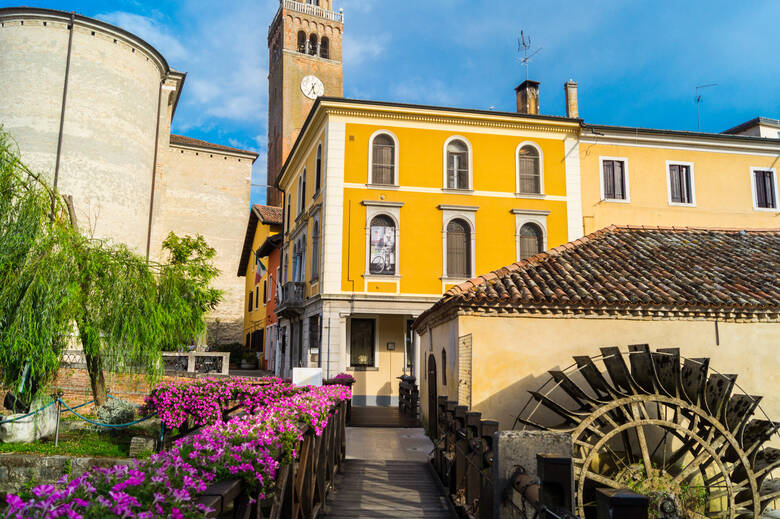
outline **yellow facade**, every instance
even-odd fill
[[[417,370],[414,338],[408,330],[412,320],[451,286],[469,277],[447,277],[445,258],[447,223],[456,217],[467,221],[470,231],[471,276],[518,260],[518,229],[523,223],[534,222],[541,228],[545,248],[557,246],[579,236],[570,236],[572,225],[581,226],[581,216],[570,213],[570,206],[579,207],[579,194],[568,191],[570,177],[579,175],[577,153],[569,153],[579,131],[579,122],[570,119],[380,104],[372,105],[344,100],[320,100],[313,110],[284,168],[278,184],[285,195],[285,237],[283,247],[283,283],[301,284],[306,300],[296,309],[282,303],[283,315],[286,307],[290,350],[287,367],[322,365],[325,377],[345,370],[355,375],[356,402],[392,404],[397,400],[397,376]],[[369,273],[369,226],[376,215],[388,216],[395,224],[395,269],[391,275]],[[445,188],[445,146],[455,137],[468,145],[470,174],[468,189]],[[395,143],[394,182],[390,185],[370,181],[371,142],[379,134],[390,135]],[[527,144],[539,151],[542,192],[534,195],[518,193],[518,148]],[[351,366],[352,320],[373,319],[374,361],[368,366]],[[322,158],[321,188],[316,192],[317,154]],[[301,178],[305,178],[305,192],[300,202]],[[322,340],[311,338],[318,325]]]
[[[780,159],[780,146],[776,140],[717,134],[707,135],[682,132],[662,132],[637,129],[618,129],[598,126],[592,131],[588,128],[583,129],[580,145],[583,223],[585,235],[613,224],[737,228],[780,228],[777,210],[755,208],[752,169],[775,171],[775,191],[777,184],[776,173]],[[683,206],[670,203],[667,163],[690,164],[693,172],[695,205]],[[628,177],[627,202],[604,200],[602,184],[602,161],[605,158],[625,161]]]

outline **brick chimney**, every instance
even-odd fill
[[[577,84],[572,78],[565,83],[566,116],[570,118],[579,118],[578,109]]]
[[[526,80],[515,88],[517,96],[517,109],[518,113],[530,114],[537,115],[539,112],[539,82],[531,80]]]

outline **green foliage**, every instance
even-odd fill
[[[169,257],[169,262],[161,267],[159,282],[160,303],[166,310],[163,324],[169,332],[163,336],[161,347],[163,351],[177,351],[195,342],[198,336],[206,331],[205,314],[216,307],[222,297],[221,291],[210,287],[210,283],[218,276],[219,272],[212,264],[216,251],[208,245],[201,235],[180,237],[171,232],[162,244]]]
[[[679,511],[702,513],[709,496],[705,487],[684,482],[675,482],[671,475],[654,467],[647,474],[643,461],[628,467],[617,477],[618,482],[626,486],[636,493],[647,496],[650,500],[649,515],[651,519],[658,517],[659,504],[666,499],[673,499]]]
[[[61,431],[58,445],[55,447],[53,438],[31,443],[0,443],[0,453],[28,453],[42,455],[65,455],[79,457],[112,457],[125,458],[129,457],[129,450],[132,437],[141,434],[149,434],[144,430],[133,428],[128,430],[124,429],[118,432],[108,431],[95,431],[89,428],[82,428],[69,431]]]
[[[205,314],[220,302],[221,292],[208,286],[219,273],[211,263],[216,253],[201,236],[179,237],[171,233],[162,246],[169,256],[169,263],[152,264],[123,245],[84,236],[76,227],[67,203],[52,187],[22,164],[12,143],[0,128],[0,384],[9,387],[18,386],[25,361],[32,366],[28,393],[42,393],[56,374],[62,350],[78,338],[83,348],[96,402],[102,406],[107,396],[102,370],[145,372],[153,381],[162,374],[160,351],[177,349],[193,343],[205,330]]]

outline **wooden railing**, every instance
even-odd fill
[[[399,413],[415,418],[418,418],[419,403],[419,391],[418,387],[415,383],[416,377],[404,375],[400,377],[399,388]]]
[[[498,431],[498,422],[493,420],[481,420],[481,413],[468,411],[467,406],[459,406],[453,401],[447,401],[446,397],[439,397],[437,409],[437,430],[433,439],[434,447],[434,455],[433,466],[443,484],[447,488],[456,508],[460,514],[483,519],[493,518],[493,487],[490,473],[494,455],[493,434]]]
[[[342,467],[346,450],[346,418],[347,402],[342,402],[331,409],[327,427],[319,437],[309,428],[296,447],[297,457],[292,464],[282,465],[277,472],[274,494],[261,501],[239,480],[220,481],[209,486],[200,496],[198,502],[214,510],[206,517],[222,517],[229,516],[235,519],[315,519],[323,510],[327,495],[333,486],[334,477]],[[231,510],[233,515],[224,515]]]

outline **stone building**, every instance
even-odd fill
[[[243,242],[246,216],[249,207],[251,168],[258,154],[169,133],[186,74],[173,69],[156,49],[138,37],[110,24],[73,13],[44,9],[23,7],[0,9],[0,125],[16,141],[23,161],[35,171],[42,172],[63,194],[72,195],[80,227],[96,237],[122,242],[151,260],[161,260],[161,244],[170,231],[180,234],[201,234],[217,252],[216,265],[222,273],[214,285],[224,291],[224,300],[210,316],[210,342],[241,341],[243,329],[244,282],[233,275],[238,268],[237,251]]]

